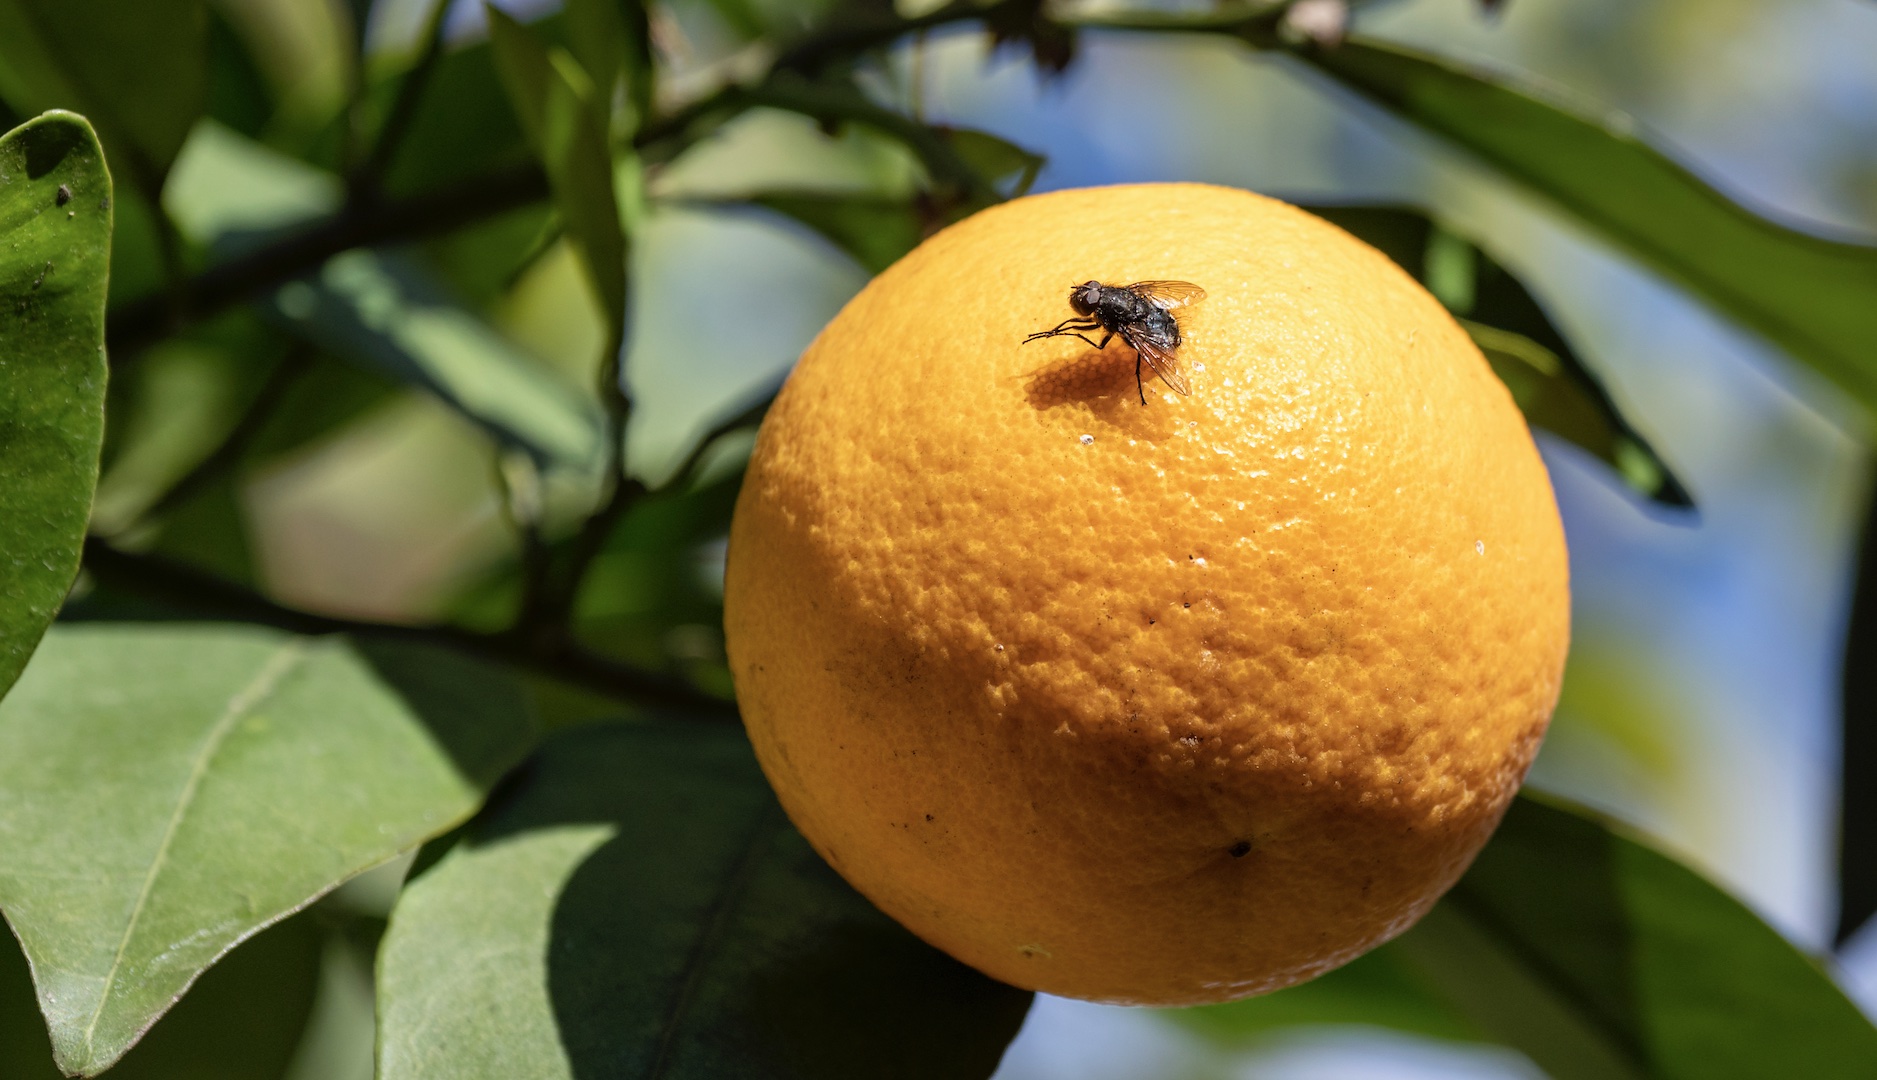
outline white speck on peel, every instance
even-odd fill
[[[1192,366],[1195,372],[1205,372],[1205,367],[1203,363],[1195,361]]]
[[[1094,436],[1091,434],[1083,434],[1078,438],[1082,445],[1092,445],[1095,440]]]
[[[1478,554],[1483,556],[1484,552],[1484,545],[1483,540],[1476,540],[1475,548]]]

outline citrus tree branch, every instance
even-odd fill
[[[552,649],[541,648],[524,635],[512,633],[485,633],[447,625],[407,625],[334,617],[285,606],[241,585],[162,556],[127,552],[93,536],[85,543],[84,566],[99,583],[124,592],[157,600],[201,616],[267,625],[298,634],[317,635],[338,633],[384,636],[436,644],[559,679],[623,701],[679,708],[690,714],[722,719],[735,718],[735,705],[672,678],[625,665],[570,642],[559,642]]]

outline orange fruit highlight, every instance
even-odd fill
[[[1276,990],[1339,965],[1407,928],[1459,876],[1498,822],[1534,755],[1556,700],[1569,635],[1566,546],[1546,473],[1519,411],[1467,335],[1427,292],[1382,255],[1325,222],[1272,199],[1208,185],[1154,184],[1056,192],[991,208],[934,236],[863,289],[809,347],[763,426],[734,516],[725,597],[728,652],[749,737],[789,816],[830,863],[885,912],[955,957],[1014,985],[1100,1001],[1165,1005],[1220,1001]],[[1073,337],[1018,344],[1069,316],[1068,290],[1088,280],[1186,279],[1210,294],[1179,313],[1188,397],[1147,376],[1146,407],[1136,397],[1134,354],[1117,338],[1100,354]]]

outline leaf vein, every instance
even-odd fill
[[[84,1044],[89,1055],[94,1049],[93,1040],[118,975],[122,971],[127,952],[178,831],[200,787],[209,763],[235,724],[268,697],[288,673],[303,660],[308,648],[306,640],[295,638],[282,645],[244,687],[231,697],[197,752],[154,857],[146,873],[99,993],[97,1004],[84,1031]]]

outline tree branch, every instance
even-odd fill
[[[626,701],[674,707],[716,719],[735,719],[735,704],[704,693],[682,681],[630,667],[566,641],[551,649],[541,649],[519,634],[484,633],[446,625],[412,626],[326,616],[285,606],[247,588],[165,557],[126,552],[94,537],[86,539],[83,565],[99,582],[122,591],[157,599],[203,616],[261,624],[305,635],[342,633],[393,637],[447,646],[487,659],[528,669]]]

